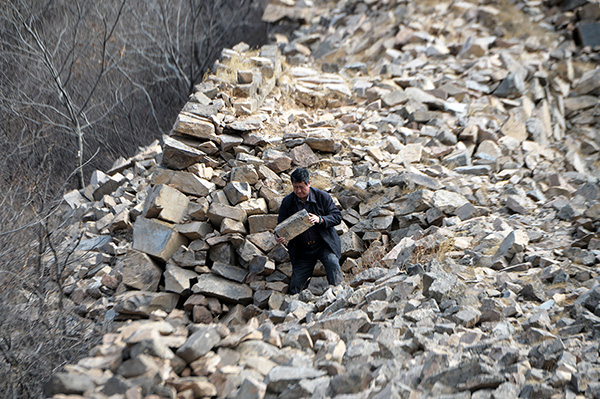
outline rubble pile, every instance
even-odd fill
[[[529,33],[516,38],[508,28],[521,18],[536,26],[531,10],[543,2],[495,5],[484,1],[413,2],[389,0],[302,1],[280,0],[268,5],[263,20],[276,24],[299,24],[291,34],[275,33],[273,43],[255,50],[242,43],[224,51],[212,74],[198,85],[167,136],[106,172],[96,171],[88,187],[64,195],[70,209],[70,236],[59,250],[65,256],[61,287],[79,313],[103,324],[108,332],[89,356],[55,374],[45,386],[49,398],[372,398],[600,398],[600,233],[600,195],[598,153],[600,149],[600,67],[588,63],[590,51],[579,52],[574,42],[549,31],[540,36]],[[286,294],[292,268],[285,248],[274,237],[280,200],[292,190],[288,175],[298,165],[311,169],[313,185],[331,193],[343,214],[340,234],[346,284],[330,288],[320,268],[307,290],[292,296]]]

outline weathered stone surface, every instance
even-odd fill
[[[252,215],[248,217],[249,233],[252,234],[269,231],[273,231],[277,225],[277,215],[270,214],[268,215]]]
[[[136,291],[129,291],[117,296],[115,299],[115,307],[119,313],[131,315],[149,316],[153,311],[161,310],[168,313],[174,309],[179,299],[179,295],[172,293],[155,293]]]
[[[211,274],[206,275],[202,275],[197,283],[191,288],[194,293],[199,293],[204,295],[213,296],[228,302],[241,303],[250,303],[252,300],[252,290],[248,286],[225,279]]]
[[[196,278],[199,276],[196,272],[179,267],[171,263],[167,263],[165,272],[164,273],[165,291],[180,294],[189,289],[191,285],[191,280]]]
[[[153,187],[149,192],[144,205],[143,216],[147,218],[158,218],[173,223],[179,223],[187,213],[187,209],[189,201],[187,196],[172,187],[160,184]]]
[[[144,253],[134,250],[129,250],[124,256],[119,259],[117,267],[122,270],[123,283],[128,286],[143,291],[155,292],[157,290],[163,271],[149,256]]]
[[[235,206],[241,202],[247,200],[251,197],[252,193],[251,189],[249,184],[244,182],[237,182],[233,181],[225,186],[224,191],[230,203]]]
[[[341,235],[340,240],[341,238],[342,252],[342,256],[346,256],[355,257],[360,256],[364,252],[365,248],[364,242],[360,238],[357,234],[351,231],[349,231]]]
[[[282,222],[278,224],[274,231],[277,236],[285,238],[288,241],[301,234],[305,231],[309,229],[312,225],[309,220],[308,212],[305,209],[294,214]]]
[[[180,246],[188,243],[184,236],[180,234],[169,224],[151,219],[137,218],[133,228],[133,249],[141,251],[165,261],[167,261]]]
[[[186,194],[199,197],[203,197],[208,195],[215,190],[215,184],[190,172],[167,170],[169,169],[158,169],[154,176],[154,183],[157,185],[168,185]]]
[[[223,219],[227,218],[244,223],[247,218],[246,212],[242,209],[240,209],[227,205],[213,202],[209,208],[207,214],[207,216],[210,220],[214,226],[219,227]]]
[[[301,145],[293,148],[290,152],[291,159],[293,164],[302,167],[309,167],[317,163],[319,160],[310,147],[306,143]]]
[[[202,160],[206,154],[202,151],[192,147],[176,139],[169,136],[163,136],[164,143],[163,148],[162,164],[167,167],[178,170],[184,169]]]
[[[187,113],[181,112],[178,116],[173,127],[173,131],[205,140],[210,140],[217,141],[218,139],[216,134],[214,125],[210,120]]]
[[[94,390],[96,386],[90,377],[84,374],[67,373],[61,372],[53,375],[45,385],[44,390],[45,395],[49,397],[59,394],[76,395],[80,395],[86,392],[90,392]]]
[[[301,367],[279,366],[275,366],[269,373],[266,379],[266,382],[268,390],[278,393],[282,392],[288,385],[299,382],[306,379],[313,379],[326,375],[325,371],[320,370],[313,368]]]
[[[222,263],[217,262],[212,265],[211,272],[217,275],[225,278],[239,283],[243,283],[248,273],[248,271],[244,269],[234,266],[229,265]]]
[[[370,321],[366,313],[360,310],[350,311],[351,312],[341,310],[319,321],[315,324],[315,328],[319,328],[331,330],[347,341],[352,338],[355,334],[368,325]]]
[[[211,325],[205,326],[199,325],[194,333],[189,336],[184,345],[177,350],[177,355],[189,363],[194,361],[208,353],[214,346],[218,344],[221,338],[215,326]]]

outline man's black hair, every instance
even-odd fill
[[[296,168],[293,173],[292,171],[291,178],[292,184],[295,183],[303,182],[308,185],[310,181],[310,176],[309,172],[307,168]]]

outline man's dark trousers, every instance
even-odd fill
[[[326,243],[320,241],[312,245],[304,245],[298,248],[290,282],[290,294],[294,294],[300,292],[308,286],[308,282],[313,273],[317,260],[320,260],[325,267],[328,283],[332,285],[337,285],[343,283],[343,277],[339,263],[339,259]]]

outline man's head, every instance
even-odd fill
[[[296,196],[303,201],[307,199],[310,189],[310,175],[308,169],[304,168],[297,168],[291,175],[291,179],[293,187],[293,190]]]

